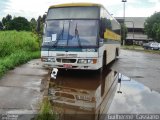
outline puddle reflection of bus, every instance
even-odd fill
[[[108,110],[115,92],[116,90],[117,81],[118,77],[116,72],[109,70],[100,75],[91,75],[94,77],[89,78],[90,75],[84,75],[84,79],[77,77],[77,78],[73,76],[73,77],[68,78],[67,76],[60,77],[55,81],[54,82],[56,83],[55,87],[51,87],[49,91],[50,91],[51,98],[51,102],[54,106],[54,110],[60,115],[60,120],[102,120]]]

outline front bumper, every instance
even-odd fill
[[[90,63],[90,64],[75,63],[65,63],[51,62],[42,62],[43,64],[42,63],[43,67],[48,68],[54,68],[69,69],[75,69],[90,70],[99,70],[97,69],[101,68],[101,64],[97,58],[97,63],[95,64]]]

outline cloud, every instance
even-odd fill
[[[0,11],[1,9],[0,14],[0,18],[1,20],[1,16],[7,15],[6,14],[4,10],[8,9],[8,6],[9,0],[1,0],[0,3]]]
[[[1,12],[0,19],[8,14],[10,14],[13,16],[23,16],[29,19],[33,18],[31,17],[38,18],[39,15],[43,15],[47,10],[49,6],[62,3],[73,2],[90,2],[103,4],[112,15],[113,13],[113,16],[119,17],[123,16],[123,2],[122,4],[121,0],[105,0],[105,3],[104,0],[65,0],[52,0],[54,1],[48,0],[0,0],[0,6]],[[148,16],[152,15],[155,11],[160,11],[160,0],[127,0],[126,5],[126,16],[131,17],[140,17]],[[2,7],[3,5],[3,9]]]

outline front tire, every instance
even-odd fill
[[[104,53],[103,56],[102,63],[102,67],[99,69],[100,73],[104,71],[103,70],[106,65],[106,53]]]

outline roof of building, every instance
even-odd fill
[[[146,19],[148,18],[146,17],[125,17],[125,23],[128,29],[129,28],[133,28],[133,24],[134,24],[134,28],[144,28],[144,24]],[[116,17],[116,18],[119,22],[123,22],[123,17]]]

